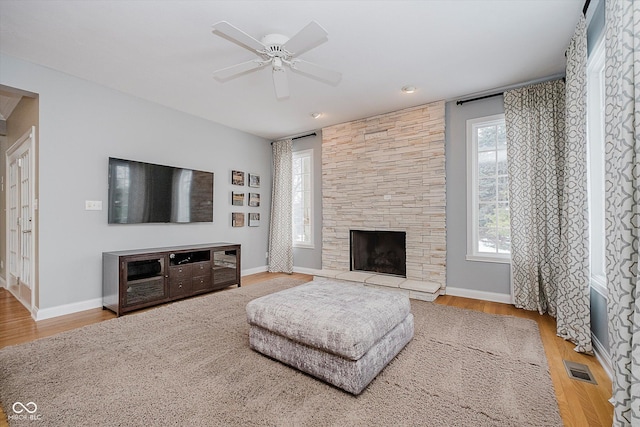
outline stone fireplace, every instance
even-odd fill
[[[364,271],[406,277],[406,233],[393,231],[375,231],[351,230],[350,236],[351,256],[351,271]]]
[[[445,103],[440,101],[403,110],[324,128],[322,139],[322,194],[323,208],[322,270],[351,272],[351,230],[374,231],[397,231],[405,233],[405,274],[407,280],[437,284],[441,290],[446,287],[445,174]]]

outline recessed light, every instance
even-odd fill
[[[312,112],[314,113],[310,113],[311,117],[314,117],[312,118],[317,119],[321,117],[322,115],[322,113],[316,112]]]
[[[417,89],[413,86],[405,86],[401,89],[403,93],[414,93],[416,90]]]

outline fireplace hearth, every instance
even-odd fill
[[[351,271],[365,271],[398,276],[402,277],[406,277],[406,233],[397,231],[380,231],[358,230],[351,230],[350,234],[351,256]]]

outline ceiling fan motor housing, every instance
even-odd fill
[[[270,57],[278,57],[288,59],[291,57],[291,53],[287,51],[282,46],[290,39],[284,35],[276,34],[270,34],[263,37],[260,41],[266,46],[265,53]]]

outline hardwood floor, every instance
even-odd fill
[[[555,320],[549,316],[517,309],[510,305],[450,296],[439,296],[435,303],[495,314],[510,315],[533,319],[538,323],[550,370],[559,407],[565,426],[612,426],[612,407],[608,400],[611,396],[611,381],[595,357],[576,353],[572,344],[556,336],[555,329]],[[85,311],[38,322],[32,320],[28,311],[5,289],[0,289],[0,348],[23,343],[116,317],[109,310],[95,309]],[[562,359],[586,364],[594,375],[598,383],[597,385],[571,379],[567,376]],[[243,286],[257,285],[266,280],[280,276],[296,277],[305,280],[311,280],[311,276],[296,273],[289,275],[274,273],[259,273],[241,278]],[[6,417],[0,408],[0,427],[8,425]]]

